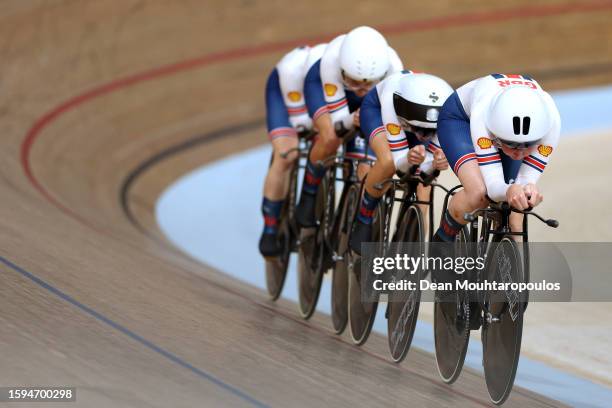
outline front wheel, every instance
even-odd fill
[[[333,327],[336,334],[341,334],[346,327],[348,319],[348,272],[349,242],[351,223],[354,218],[359,205],[359,184],[352,184],[347,193],[340,214],[338,232],[337,258],[335,262],[332,278],[331,305],[331,315]]]
[[[286,276],[291,252],[295,244],[296,236],[292,218],[297,188],[297,179],[298,169],[296,163],[290,175],[290,183],[287,198],[284,203],[280,215],[279,219],[278,240],[282,250],[281,254],[277,257],[266,259],[265,263],[266,273],[266,285],[270,299],[274,301],[278,299],[282,291]]]
[[[413,337],[416,326],[421,294],[420,287],[420,281],[424,274],[421,269],[410,273],[396,276],[396,280],[407,280],[414,283],[414,290],[395,291],[389,294],[387,331],[389,351],[394,362],[398,363],[402,361],[408,353]],[[396,244],[397,254],[407,254],[411,257],[418,258],[424,251],[424,227],[422,213],[417,205],[411,205],[403,215],[398,224],[398,229],[396,235]],[[396,256],[390,252],[389,256]]]
[[[315,215],[317,222],[317,227],[307,228],[302,228],[300,234],[300,243],[298,253],[298,267],[299,307],[301,316],[305,319],[309,319],[315,311],[319,296],[324,272],[330,267],[331,259],[331,253],[327,238],[332,230],[335,200],[335,167],[326,172],[317,193]]]
[[[362,261],[366,260],[349,249],[348,254],[348,272],[349,280],[348,303],[349,311],[348,315],[350,334],[353,342],[357,345],[361,345],[366,342],[371,332],[375,318],[378,305],[378,298],[375,296],[371,296],[373,273],[362,273]],[[373,219],[373,234],[371,241],[378,244],[375,250],[378,256],[382,256],[386,246],[385,237],[385,227],[388,220],[388,206],[384,197],[380,202],[375,211]],[[366,271],[371,269],[369,265],[364,266]],[[374,257],[365,257],[371,260]]]

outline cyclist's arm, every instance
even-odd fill
[[[335,137],[335,132],[327,108],[324,97],[320,75],[320,61],[317,61],[308,71],[304,83],[304,92],[305,100],[309,115],[311,116],[315,127],[321,137]]]
[[[546,94],[547,103],[550,107],[549,111],[553,117],[553,124],[549,133],[544,137],[539,145],[523,160],[517,178],[516,183],[521,185],[536,184],[538,180],[548,163],[551,155],[557,146],[560,135],[561,121],[559,113],[550,96]]]
[[[426,151],[426,156],[424,162],[420,165],[421,170],[427,173],[430,173],[433,167],[434,154],[442,150],[439,143],[438,137],[436,132],[436,135],[432,139],[427,146]]]
[[[381,109],[381,105],[379,100],[373,93],[377,92],[376,87],[365,96],[360,109],[360,128],[365,138],[367,138],[369,144],[371,144],[373,139],[377,137],[386,137]]]
[[[303,92],[304,83],[303,78],[303,61],[283,61],[276,66],[279,73],[279,80],[281,89],[291,125],[295,128],[303,127],[305,129],[309,129],[313,126],[306,107]]]
[[[353,128],[353,117],[349,110],[348,103],[341,75],[339,56],[340,47],[345,36],[339,36],[333,40],[327,47],[320,61],[320,75],[322,86],[324,99],[333,124],[341,122],[343,127],[348,130]]]
[[[506,200],[506,193],[510,185],[505,182],[503,169],[500,156],[498,150],[494,145],[485,124],[485,109],[482,109],[482,105],[473,106],[470,122],[470,130],[479,168],[483,177],[487,191],[487,194],[492,200],[497,202]]]
[[[380,113],[381,117],[379,127],[377,131],[386,137],[390,150],[392,154],[396,170],[406,173],[410,166],[408,162],[408,154],[410,145],[405,133],[402,129],[394,108],[393,101],[393,94],[402,75],[397,74],[385,80],[377,86],[373,92],[378,92],[380,103]]]

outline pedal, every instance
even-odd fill
[[[340,255],[338,255],[338,254],[334,252],[331,257],[331,259],[335,262],[342,261],[345,259]]]

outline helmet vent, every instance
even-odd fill
[[[518,116],[514,116],[516,117],[513,117],[513,127],[514,133],[515,135],[519,135],[521,132],[521,122],[519,117]]]
[[[523,118],[523,135],[527,135],[529,133],[530,123],[530,116],[529,118],[528,116]]]

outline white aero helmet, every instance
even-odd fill
[[[552,126],[552,122],[546,102],[540,93],[530,88],[518,84],[501,89],[493,98],[486,119],[486,125],[490,133],[502,143],[512,148],[526,148],[538,143],[550,130]]]
[[[417,128],[436,129],[440,109],[449,96],[454,92],[453,88],[444,80],[436,76],[422,73],[403,75],[399,80],[399,85],[393,96],[394,109],[403,127],[407,128],[407,124]]]
[[[361,26],[354,29],[345,36],[340,48],[340,64],[343,74],[355,80],[365,82],[378,81],[385,77],[390,68],[389,47],[387,42],[383,36],[373,28],[365,26]]]

